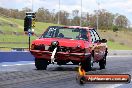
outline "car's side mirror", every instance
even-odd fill
[[[101,39],[100,42],[102,43],[106,43],[108,41],[105,39]]]

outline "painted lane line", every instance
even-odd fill
[[[113,85],[105,88],[114,88],[124,85],[122,84],[115,84]]]
[[[130,85],[132,83],[128,84],[115,84],[111,86],[105,88],[116,88],[120,87],[124,85]],[[132,79],[131,78],[131,80],[132,80]]]
[[[108,55],[107,57],[132,57],[132,55],[123,55],[125,56],[121,55],[109,55],[111,56]]]
[[[24,64],[19,64],[7,65],[1,65],[2,67],[13,66],[18,66],[29,65],[34,65],[36,63],[28,63]]]

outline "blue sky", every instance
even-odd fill
[[[82,0],[83,8],[83,12],[86,12],[93,13],[94,10],[97,9],[97,2],[99,2],[100,3],[99,8],[101,9],[105,9],[113,13],[118,13],[126,16],[130,21],[132,24],[132,0]],[[32,6],[31,7],[32,3],[32,0],[0,0],[0,6],[3,7],[17,9],[21,10],[22,8],[27,7],[31,8]],[[38,9],[39,7],[43,7],[51,10],[55,9],[55,11],[58,11],[59,3],[58,5],[59,0],[33,0],[34,4],[34,11]],[[61,6],[60,4],[61,10],[64,10],[70,12],[75,9],[81,10],[80,9],[80,4],[81,0],[60,0]]]

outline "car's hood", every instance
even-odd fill
[[[58,38],[40,38],[42,39],[37,39],[32,42],[32,44],[38,45],[42,44],[47,45],[51,45],[51,42],[56,41],[60,42],[59,43],[59,46],[72,47],[80,47],[84,48],[84,41],[82,40],[66,39]]]

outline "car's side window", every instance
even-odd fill
[[[92,43],[96,42],[94,41],[100,40],[100,38],[97,32],[93,29],[91,30],[90,31],[91,36],[92,40]]]
[[[91,29],[90,31],[91,36],[92,40],[92,44],[93,43],[95,42],[95,37],[93,32],[92,31]]]
[[[95,37],[95,41],[100,40],[100,38],[96,31],[94,30],[91,31],[93,32]]]

